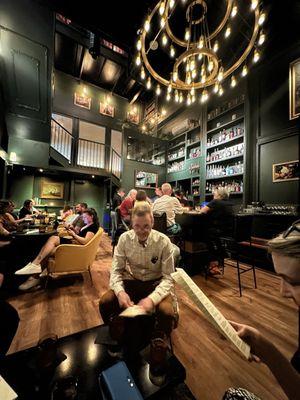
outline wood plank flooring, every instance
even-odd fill
[[[263,400],[282,400],[286,397],[265,365],[244,361],[234,349],[211,326],[182,291],[179,287],[177,291],[180,303],[180,319],[178,328],[173,333],[174,352],[186,368],[187,376],[186,383],[198,400],[220,400],[229,386],[244,387],[253,392]],[[23,294],[9,300],[18,310],[21,319],[18,331],[10,349],[10,353],[36,345],[43,336],[54,333],[60,337],[99,325],[102,321],[98,311],[98,300],[108,287],[109,273],[111,262],[111,248],[109,238],[105,235],[101,243],[97,259],[93,265],[92,272],[94,286],[92,286],[88,275],[82,280],[69,281],[65,286],[59,281],[49,287],[47,291],[42,290]],[[239,297],[237,283],[236,270],[230,266],[226,266],[224,277],[204,279],[201,275],[194,276],[194,280],[228,319],[254,326],[262,331],[289,359],[296,349],[297,337],[297,308],[290,299],[281,298],[279,292],[280,279],[273,274],[257,270],[258,289],[253,289],[251,273],[244,274],[242,278],[244,289],[242,298]]]

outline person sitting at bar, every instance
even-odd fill
[[[1,200],[0,203],[0,236],[3,238],[10,235],[11,232],[15,231],[18,224],[16,220],[14,218],[10,213],[11,207],[11,202],[7,200]]]
[[[132,229],[121,235],[113,257],[110,281],[110,290],[101,297],[99,305],[100,313],[105,324],[109,325],[111,335],[120,345],[116,348],[110,348],[110,350],[120,351],[125,325],[124,319],[118,317],[121,311],[136,304],[142,307],[144,311],[150,314],[154,312],[157,320],[157,324],[154,335],[163,345],[170,335],[175,323],[177,315],[174,309],[173,298],[171,294],[173,287],[173,281],[171,274],[174,270],[173,246],[168,237],[157,231],[152,229],[154,221],[150,205],[144,205],[132,209]],[[156,384],[163,376],[156,374],[159,368],[155,370],[150,368],[150,378]]]
[[[69,218],[73,216],[73,210],[71,206],[67,205],[65,206],[64,206],[63,210],[60,210],[60,214],[62,221],[67,222],[72,218]]]
[[[184,195],[183,191],[179,190],[181,189],[176,189],[174,192],[175,196],[179,201],[183,208],[184,207],[189,207],[189,202],[185,196]]]
[[[84,225],[77,234],[76,228],[70,226],[68,229],[68,234],[73,237],[72,243],[79,245],[84,245],[88,243],[94,236],[97,232],[99,228],[99,223],[97,214],[94,209],[90,208],[85,210],[82,215],[83,220],[85,225]],[[42,271],[42,267],[41,263],[45,260],[50,256],[54,254],[56,249],[61,243],[62,239],[58,236],[51,236],[34,259],[21,269],[15,272],[16,275],[27,275],[40,274]],[[31,276],[28,280],[18,287],[21,290],[27,290],[39,284],[39,276]]]
[[[152,197],[151,200],[153,203],[159,198],[162,196],[162,191],[160,187],[155,187],[155,196]]]
[[[290,363],[280,351],[268,338],[255,328],[242,324],[231,322],[240,337],[250,345],[252,356],[251,360],[260,361],[266,364],[273,374],[287,396],[288,399],[293,400],[299,399],[300,387],[300,373],[299,353],[296,352]],[[300,307],[300,219],[291,225],[286,231],[275,238],[269,241],[269,249],[271,253],[276,273],[282,278],[281,285],[281,296],[293,299],[297,306]]]
[[[172,186],[168,183],[164,183],[161,188],[162,190],[162,196],[154,202],[153,207],[153,213],[160,215],[166,212],[167,220],[167,234],[176,234],[180,232],[181,228],[179,224],[175,222],[175,218],[176,214],[183,214],[183,209],[178,199],[172,196]]]
[[[137,207],[145,205],[149,205],[151,208],[152,204],[150,200],[147,196],[146,192],[143,190],[138,190],[136,195],[136,199],[134,203],[134,208]]]
[[[29,199],[24,201],[23,206],[20,210],[19,213],[19,219],[22,219],[37,213],[33,210],[33,203],[31,199]]]
[[[128,194],[127,196],[122,202],[120,206],[120,211],[121,217],[126,223],[130,223],[131,215],[131,211],[133,208],[135,199],[136,199],[137,190],[133,189],[131,189]]]
[[[213,200],[208,203],[207,205],[200,209],[200,213],[207,214],[209,217],[209,226],[207,234],[207,240],[210,253],[212,257],[219,255],[222,250],[221,248],[220,237],[223,236],[232,236],[233,222],[233,205],[229,199],[229,194],[227,190],[223,187],[219,187],[214,191],[213,196]],[[219,266],[218,261],[212,259],[209,266],[209,271],[211,275],[217,275],[221,273]]]

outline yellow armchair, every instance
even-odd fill
[[[47,270],[48,276],[55,275],[61,275],[81,273],[88,271],[90,275],[91,281],[93,284],[90,268],[92,264],[95,259],[96,255],[103,232],[103,228],[99,228],[98,232],[94,236],[88,243],[84,245],[68,244],[59,245],[56,250],[54,256],[48,260]]]

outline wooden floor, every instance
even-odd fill
[[[248,388],[263,400],[287,399],[265,365],[244,361],[230,345],[210,325],[182,291],[178,289],[180,304],[180,320],[178,328],[172,333],[175,353],[187,370],[187,384],[198,400],[220,400],[226,389],[231,386]],[[36,345],[41,337],[53,333],[60,337],[102,324],[98,309],[98,301],[107,288],[111,261],[111,248],[109,238],[105,235],[92,270],[94,285],[92,287],[88,276],[64,286],[58,282],[46,291],[42,290],[20,295],[9,300],[17,309],[21,319],[18,331],[10,349],[10,353]],[[279,280],[275,275],[262,271],[257,271],[258,289],[253,289],[251,273],[243,275],[244,291],[241,299],[237,290],[236,272],[234,268],[227,266],[224,277],[204,279],[200,274],[193,278],[227,318],[238,322],[247,323],[258,328],[289,358],[296,349],[297,335],[297,308],[291,300],[281,298],[279,292]]]

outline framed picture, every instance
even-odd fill
[[[290,62],[289,81],[289,87],[290,107],[290,119],[294,119],[300,116],[300,58],[298,58],[298,59],[291,63]]]
[[[114,117],[114,106],[113,106],[109,104],[100,102],[100,113],[107,116]]]
[[[127,114],[127,121],[134,124],[139,124],[139,114],[138,112],[128,111]]]
[[[46,181],[42,180],[41,185],[41,187],[40,198],[49,199],[63,199],[64,193],[64,183],[60,182],[56,182]]]
[[[74,104],[77,106],[85,108],[90,110],[91,108],[91,97],[84,96],[80,95],[79,94],[75,92],[74,97]]]
[[[273,165],[273,182],[279,182],[297,180],[299,179],[299,160],[294,160],[296,161],[290,161],[282,163],[274,164]]]
[[[135,187],[138,188],[153,188],[157,187],[158,181],[158,174],[156,173],[147,172],[143,171],[136,170],[135,173]]]

